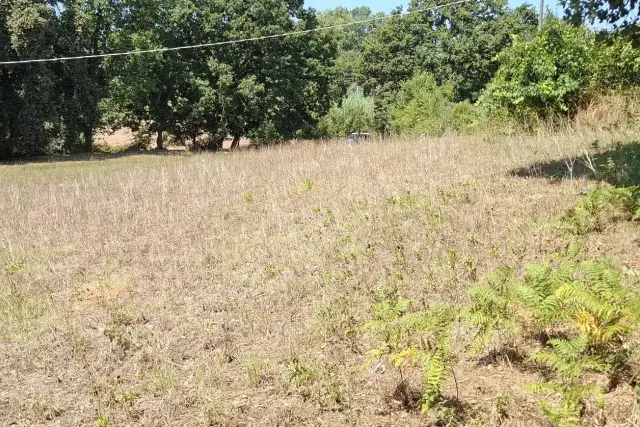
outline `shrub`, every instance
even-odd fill
[[[429,74],[421,73],[404,83],[395,103],[390,109],[391,129],[397,132],[413,135],[433,135],[438,136],[444,134],[447,130],[462,131],[468,131],[476,126],[479,118],[476,108],[468,102],[458,103],[453,103],[453,86],[449,84],[441,86],[436,85],[434,78]]]
[[[526,121],[535,121],[574,113],[600,90],[626,88],[640,84],[640,52],[626,39],[615,36],[598,40],[595,32],[585,27],[577,27],[550,17],[546,22],[544,30],[530,40],[514,39],[513,45],[500,53],[496,58],[500,65],[493,79],[488,85],[480,101],[484,105],[495,112],[504,109],[511,115]]]
[[[596,49],[595,54],[595,73],[594,78],[600,87],[620,89],[631,87],[640,84],[640,49],[634,48],[632,42],[621,37],[614,36],[613,38],[605,40],[602,46]]]
[[[489,84],[480,102],[493,109],[506,109],[510,114],[525,119],[547,118],[554,115],[567,113],[581,101],[587,92],[595,71],[594,51],[595,39],[594,33],[583,27],[574,27],[554,19],[549,19],[543,31],[537,35],[530,41],[515,39],[512,46],[499,54],[496,59],[500,65],[493,80]]]
[[[349,88],[346,98],[343,99],[341,105],[334,104],[330,110],[320,123],[320,126],[324,134],[331,136],[345,136],[352,132],[360,132],[373,130],[375,126],[374,99],[364,95],[362,88],[354,85]]]

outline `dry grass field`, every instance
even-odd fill
[[[594,182],[577,160],[571,179],[564,159],[583,155],[598,140],[599,150],[638,139],[632,131],[576,131],[548,136],[466,137],[372,141],[348,147],[340,143],[304,144],[252,151],[212,154],[136,155],[0,165],[0,426],[402,426],[447,425],[407,405],[398,371],[383,361],[366,364],[376,339],[363,328],[377,299],[406,298],[419,305],[437,301],[463,305],[468,299],[468,289],[495,268],[506,264],[518,269],[531,262],[539,262],[568,244],[553,224],[554,218],[571,208]],[[461,415],[449,425],[548,426],[526,384],[542,377],[536,369],[517,369],[508,357],[486,358],[463,357],[465,347],[452,349],[461,355],[455,367],[455,381],[446,381],[445,394],[455,399]],[[628,221],[585,237],[585,250],[590,257],[606,257],[630,276],[640,271],[640,225]],[[631,426],[640,424],[637,396],[628,384],[607,393],[604,409],[588,407],[590,425]],[[407,368],[402,379],[419,390],[419,373]]]

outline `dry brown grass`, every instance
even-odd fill
[[[91,426],[101,413],[109,417],[112,426],[419,426],[429,421],[418,413],[400,407],[393,397],[399,376],[381,363],[362,371],[371,338],[362,332],[374,295],[387,294],[417,300],[465,301],[469,285],[500,264],[518,265],[541,259],[564,244],[548,220],[574,204],[589,181],[583,177],[552,182],[544,176],[511,176],[509,170],[584,152],[596,138],[603,145],[633,138],[631,132],[576,133],[497,140],[482,137],[373,141],[350,147],[335,143],[307,144],[242,153],[165,156],[129,156],[100,161],[71,161],[0,166],[0,320],[0,425],[35,426]],[[484,366],[468,359],[457,367],[461,401],[466,405],[469,425],[546,425],[532,397],[522,390],[538,374],[517,372],[507,361]],[[602,234],[588,248],[596,256],[614,247],[630,248],[613,252],[614,263],[640,269],[637,253],[640,230],[631,224],[622,231]],[[607,425],[634,425],[633,392],[620,389]],[[503,404],[509,417],[501,417]],[[458,261],[451,265],[452,250]]]

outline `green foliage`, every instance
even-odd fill
[[[2,270],[5,274],[9,276],[14,275],[25,268],[25,264],[20,262],[21,263],[15,263],[4,266]]]
[[[354,83],[363,79],[360,73],[362,67],[363,49],[364,42],[370,34],[383,20],[336,28],[332,30],[331,38],[337,42],[337,54],[334,64],[329,70],[330,80],[329,91],[331,100],[341,100]],[[383,13],[373,14],[370,8],[364,6],[351,9],[339,6],[333,9],[318,13],[318,21],[322,27],[332,26],[368,20],[377,17],[382,17]]]
[[[365,7],[350,10],[341,7],[320,13],[304,8],[303,2],[286,0],[168,0],[157,3],[141,0],[64,0],[49,3],[30,0],[5,0],[0,6],[0,60],[76,56],[213,43],[301,31],[350,23],[355,25],[250,43],[53,63],[42,63],[0,67],[0,158],[93,150],[93,137],[98,129],[128,127],[141,136],[155,134],[159,149],[167,137],[177,143],[218,151],[225,137],[232,136],[235,148],[243,136],[260,145],[298,138],[344,135],[357,131],[401,132],[411,134],[441,135],[448,130],[467,133],[491,118],[499,127],[513,115],[520,119],[537,119],[573,113],[598,91],[636,86],[640,83],[640,52],[636,40],[625,34],[597,33],[549,19],[544,33],[535,36],[536,13],[530,6],[509,9],[505,0],[471,2],[386,20],[359,22],[382,16]],[[600,19],[625,18],[630,8],[601,0],[584,0],[567,5],[567,14],[584,18],[586,11]],[[427,9],[437,3],[411,0],[409,10]],[[482,109],[473,104],[485,90]]]
[[[609,24],[615,29],[620,29],[624,32],[632,36],[638,37],[638,26],[639,18],[637,14],[637,9],[638,3],[634,1],[596,0],[561,0],[560,3],[564,9],[565,15],[573,25],[579,25],[585,22],[593,23]]]
[[[619,36],[607,37],[600,43],[599,43],[595,52],[595,66],[596,74],[594,78],[600,88],[624,89],[640,84],[640,49],[634,46],[632,41],[625,37]]]
[[[478,328],[478,335],[471,348],[474,353],[484,349],[494,335],[505,330],[519,330],[533,332],[533,336],[548,336],[547,347],[534,353],[530,360],[546,367],[554,373],[554,377],[546,382],[529,386],[529,390],[544,397],[540,401],[541,408],[550,421],[559,426],[578,426],[586,397],[602,395],[602,389],[586,382],[584,373],[596,371],[607,373],[612,379],[617,378],[639,349],[629,347],[628,335],[639,326],[638,305],[640,295],[624,286],[620,272],[604,261],[578,261],[571,251],[559,255],[553,263],[528,265],[520,283],[513,283],[508,270],[500,269],[490,275],[485,283],[471,289],[472,307],[469,313],[470,324]]]
[[[475,286],[470,289],[471,306],[468,313],[469,323],[477,329],[477,333],[471,345],[472,354],[479,353],[490,344],[497,334],[502,341],[511,339],[518,326],[515,310],[512,280],[513,272],[507,267],[502,267],[489,274],[483,283]]]
[[[348,91],[346,98],[343,99],[341,105],[334,104],[327,114],[322,120],[320,125],[324,133],[331,136],[345,136],[353,132],[363,132],[372,131],[375,125],[374,104],[374,99],[364,95],[362,88],[355,86],[351,86]]]
[[[462,131],[472,128],[477,120],[477,112],[470,103],[453,103],[453,85],[437,86],[435,80],[432,75],[423,73],[417,75],[403,84],[396,101],[390,111],[390,119],[391,129],[400,133],[415,135],[441,135],[448,130]]]
[[[585,371],[601,371],[605,369],[598,357],[587,354],[588,341],[585,336],[579,336],[570,340],[559,338],[549,340],[551,350],[541,351],[532,356],[532,361],[550,368],[557,376],[556,380],[531,385],[527,388],[534,394],[556,396],[560,399],[551,401],[543,397],[539,402],[541,409],[550,421],[561,427],[577,427],[581,425],[580,421],[585,399],[591,396],[602,396],[602,390],[595,384],[583,384],[581,380]]]
[[[561,220],[565,225],[570,233],[577,235],[583,235],[593,231],[602,231],[616,222],[632,220],[640,220],[640,187],[617,188],[605,186],[600,186],[591,190],[577,205],[562,216]]]
[[[129,127],[135,131],[156,132],[159,149],[167,133],[180,142],[190,141],[195,146],[201,134],[210,137],[206,148],[220,148],[220,140],[230,134],[237,142],[243,135],[265,143],[315,135],[317,123],[329,108],[329,71],[337,43],[328,34],[316,32],[294,37],[249,44],[220,46],[215,49],[195,49],[50,64],[33,64],[0,67],[0,156],[44,154],[55,151],[91,150],[95,129],[104,125],[114,128]],[[209,43],[312,29],[318,25],[314,12],[303,8],[302,2],[225,0],[183,2],[174,0],[152,3],[145,0],[116,1],[106,0],[64,0],[51,5],[29,0],[10,0],[0,5],[0,60],[83,55]]]
[[[372,311],[372,320],[365,325],[365,329],[373,332],[380,343],[380,347],[370,350],[367,354],[374,360],[384,358],[388,360],[391,365],[399,369],[402,375],[403,368],[418,367],[422,370],[422,376],[425,387],[423,392],[422,407],[423,412],[427,412],[444,401],[443,390],[443,383],[452,371],[453,364],[455,359],[451,350],[451,325],[455,318],[454,309],[444,305],[434,304],[425,311],[415,312],[409,312],[410,302],[406,300],[385,301],[375,304]]]
[[[437,85],[451,84],[453,100],[457,102],[466,100],[475,101],[485,86],[492,78],[497,68],[493,58],[511,43],[511,34],[525,35],[535,30],[536,15],[533,9],[524,6],[513,10],[508,9],[506,2],[501,0],[477,1],[410,15],[400,19],[390,19],[376,27],[366,39],[363,46],[362,67],[358,76],[367,93],[374,94],[376,103],[376,126],[379,131],[389,131],[389,109],[394,103],[395,95],[403,83],[416,75],[427,71],[432,74]],[[437,3],[414,0],[409,3],[409,10],[427,9]]]
[[[307,385],[317,380],[318,374],[314,369],[306,365],[298,358],[294,357],[290,362],[290,366],[289,383],[294,385],[296,387],[301,387]]]
[[[518,295],[528,311],[537,321],[539,326],[547,330],[562,328],[565,335],[583,336],[586,340],[586,345],[589,350],[597,351],[602,356],[612,356],[621,351],[624,338],[629,332],[634,319],[633,308],[634,294],[623,286],[620,273],[607,263],[600,261],[587,261],[582,263],[572,262],[563,262],[557,267],[535,265],[528,268],[524,283],[518,286]]]
[[[306,190],[308,191],[312,191],[315,187],[315,185],[312,179],[308,178],[305,178],[303,181],[303,185]]]
[[[104,415],[105,414],[100,414],[97,419],[94,425],[96,426],[94,427],[111,427],[111,424],[109,420],[108,416]]]
[[[510,114],[520,119],[529,120],[546,119],[561,115],[573,114],[588,101],[590,96],[598,90],[629,87],[640,83],[640,53],[634,48],[629,40],[619,37],[607,37],[603,40],[598,40],[596,32],[583,27],[575,27],[551,17],[545,23],[544,30],[530,40],[516,37],[512,46],[497,55],[496,60],[500,65],[493,80],[489,83],[481,99],[482,103],[494,111],[504,109]]]
[[[92,149],[93,134],[100,121],[98,104],[104,84],[104,68],[98,58],[85,61],[72,61],[56,64],[30,64],[0,67],[0,136],[0,157],[44,154]],[[0,60],[9,60],[70,55],[100,54],[106,52],[106,41],[113,27],[116,15],[122,11],[120,2],[101,0],[64,0],[50,4],[28,0],[8,0],[0,8]]]
[[[543,32],[538,34],[531,40],[516,38],[512,46],[499,54],[496,59],[501,64],[494,78],[488,86],[481,102],[493,109],[504,108],[512,114],[524,118],[545,118],[553,115],[566,113],[585,97],[595,71],[594,56],[595,37],[594,33],[584,28],[575,28],[554,19],[548,19]]]
[[[548,327],[555,326],[563,320],[561,317],[562,313],[558,309],[561,303],[556,291],[566,283],[572,280],[573,266],[569,263],[564,263],[554,267],[544,264],[536,264],[527,266],[524,274],[522,283],[515,285],[514,292],[518,302],[523,305],[531,318],[531,326],[536,333],[541,333]]]

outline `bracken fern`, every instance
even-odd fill
[[[371,361],[386,358],[394,367],[399,369],[402,376],[403,369],[409,367],[419,367],[422,372],[422,378],[425,385],[422,402],[422,411],[427,412],[443,401],[443,383],[452,370],[454,358],[451,352],[451,326],[455,316],[452,307],[438,304],[434,304],[425,311],[409,313],[407,300],[377,303],[373,310],[373,319],[364,326],[375,334],[381,345],[367,353],[370,357]]]
[[[590,191],[579,203],[560,218],[569,233],[576,235],[584,235],[593,231],[599,232],[604,230],[612,224],[621,221],[640,220],[640,186],[617,188],[606,186],[598,186]]]
[[[539,402],[541,408],[549,420],[560,427],[579,426],[585,399],[591,396],[602,396],[602,391],[596,384],[582,384],[582,377],[584,370],[601,371],[605,369],[604,365],[597,355],[587,355],[589,340],[585,335],[580,335],[570,340],[558,338],[549,340],[551,350],[539,351],[530,358],[534,362],[546,366],[555,372],[557,376],[556,380],[542,383],[533,384],[528,387],[530,392],[540,395],[546,395]],[[549,400],[552,395],[559,399],[553,401]]]
[[[478,329],[471,346],[471,351],[474,355],[479,353],[487,347],[494,339],[498,335],[502,340],[512,338],[518,328],[515,312],[514,295],[514,289],[512,281],[513,271],[507,267],[501,267],[487,276],[485,282],[472,287],[469,292],[472,303],[468,313],[468,317],[470,324]]]

